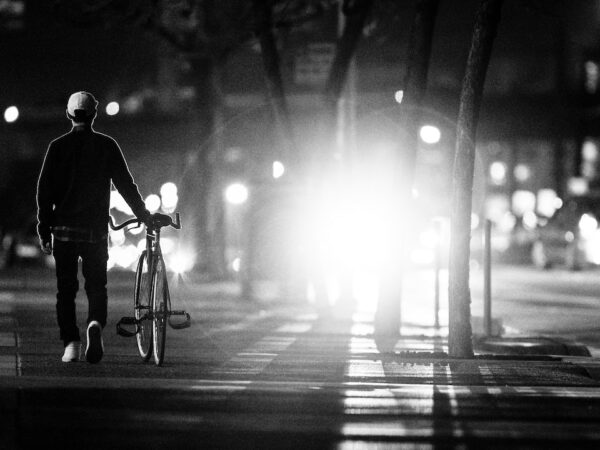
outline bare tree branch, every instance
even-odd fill
[[[253,0],[253,6],[255,22],[255,30],[260,42],[263,65],[265,72],[265,78],[267,90],[267,94],[278,132],[283,148],[283,159],[287,160],[293,151],[293,132],[284,90],[283,81],[280,68],[280,60],[275,38],[273,31],[273,24],[272,7],[263,0]]]

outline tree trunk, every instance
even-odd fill
[[[471,227],[472,193],[474,168],[476,131],[485,78],[494,40],[500,20],[502,0],[482,0],[477,13],[467,65],[462,87],[457,128],[457,138],[454,164],[449,277],[449,356],[467,358],[473,357],[470,303],[469,274]]]
[[[336,51],[326,84],[325,91],[326,102],[330,111],[335,111],[346,81],[350,65],[354,54],[362,33],[365,23],[372,8],[373,0],[356,0],[350,3],[346,0],[342,9],[342,12],[345,17],[344,26],[337,44]]]
[[[408,65],[404,80],[404,93],[401,105],[402,128],[405,134],[405,153],[403,160],[405,182],[407,187],[406,191],[410,196],[414,179],[422,105],[426,90],[434,27],[438,8],[439,0],[417,0],[415,15],[411,31],[408,50]]]
[[[434,26],[438,8],[439,0],[418,0],[408,46],[408,65],[404,80],[404,97],[401,104],[401,127],[403,131],[403,154],[399,156],[396,172],[399,183],[395,183],[399,191],[398,208],[410,203],[415,170],[416,158],[418,146],[418,135],[421,116],[421,108],[426,89]],[[398,234],[397,242],[391,249],[390,263],[394,266],[392,271],[386,271],[381,280],[381,292],[375,320],[375,329],[378,334],[394,335],[399,333],[401,322],[401,302],[403,274],[404,270],[403,265],[406,258],[405,245],[406,238],[402,223],[396,223],[395,227]]]
[[[207,209],[205,213],[207,217],[207,231],[209,242],[209,256],[211,272],[220,279],[226,278],[227,274],[225,251],[226,245],[223,191],[224,191],[222,162],[225,144],[223,136],[225,125],[225,105],[222,87],[222,77],[224,60],[220,58],[212,58],[212,62],[210,82],[212,96],[211,100],[212,112],[212,138],[209,143],[209,148],[207,161],[211,177],[207,181],[208,194]]]
[[[188,164],[193,167],[186,167],[186,174],[189,192],[186,196],[186,203],[193,213],[193,224],[197,231],[196,243],[200,257],[199,265],[201,269],[216,277],[224,277],[226,272],[224,251],[225,247],[223,228],[223,217],[224,208],[222,196],[222,183],[219,162],[222,157],[223,147],[224,107],[220,83],[223,61],[216,58],[191,57],[190,60],[195,74],[197,86],[197,109],[193,114],[208,116],[206,135],[198,137],[201,141],[196,154],[188,158]],[[198,121],[207,120],[198,117]]]
[[[297,157],[295,150],[293,130],[286,100],[280,65],[280,59],[273,30],[272,5],[264,0],[254,0],[252,4],[255,22],[255,31],[260,43],[268,99],[281,147],[278,153],[282,161],[289,162],[291,158]]]

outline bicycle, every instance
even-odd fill
[[[156,366],[161,366],[164,360],[167,322],[174,329],[181,329],[191,327],[191,316],[185,310],[172,310],[170,294],[167,281],[166,267],[164,261],[160,244],[161,228],[169,226],[179,230],[181,226],[179,213],[176,213],[175,223],[170,216],[155,217],[151,225],[146,226],[146,248],[142,252],[139,258],[136,270],[134,290],[134,317],[123,316],[116,325],[118,335],[125,337],[136,337],[139,353],[145,363],[153,354]],[[128,220],[118,225],[114,224],[111,216],[109,222],[112,230],[119,230],[133,224],[141,225],[141,221],[136,218]],[[174,323],[170,320],[172,316],[185,316],[185,321],[178,323]],[[135,326],[135,331],[130,331],[126,326]]]

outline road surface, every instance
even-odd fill
[[[445,329],[437,331],[429,326],[432,303],[424,290],[419,301],[410,300],[421,280],[415,275],[407,286],[403,335],[400,339],[375,339],[365,299],[361,311],[351,320],[318,318],[312,305],[269,299],[253,302],[238,298],[236,286],[184,282],[173,286],[176,308],[186,308],[193,314],[192,328],[179,331],[169,330],[165,366],[160,368],[140,361],[133,340],[117,336],[113,326],[121,315],[130,314],[129,278],[111,276],[109,325],[104,331],[106,354],[101,364],[63,363],[55,323],[52,279],[44,273],[23,272],[4,281],[0,290],[0,356],[0,422],[1,448],[39,448],[40,444],[68,448],[264,448],[347,449],[420,448],[576,448],[600,445],[600,382],[576,361],[550,357],[518,358],[482,355],[472,360],[447,359]],[[499,294],[495,311],[511,311],[521,302],[533,310],[537,294],[530,292],[534,275],[519,277],[505,267],[506,276],[524,287],[508,291],[504,307]],[[593,274],[581,274],[590,287],[595,283]],[[570,304],[556,301],[562,316]],[[82,321],[85,317],[85,306],[78,310]],[[537,304],[538,317],[545,306]],[[563,291],[570,292],[569,286],[561,284]],[[540,274],[550,279],[556,275]]]

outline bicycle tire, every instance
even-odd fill
[[[136,339],[139,353],[144,361],[148,361],[152,355],[153,337],[152,338],[153,330],[152,322],[149,317],[151,310],[151,276],[148,265],[147,252],[143,251],[139,258],[136,272],[134,296],[134,314],[138,324],[138,329],[136,335]]]
[[[168,319],[168,309],[169,295],[166,272],[164,262],[162,256],[158,256],[156,260],[156,265],[154,273],[153,288],[153,342],[153,352],[156,365],[161,366],[164,359],[166,336],[166,327]]]

